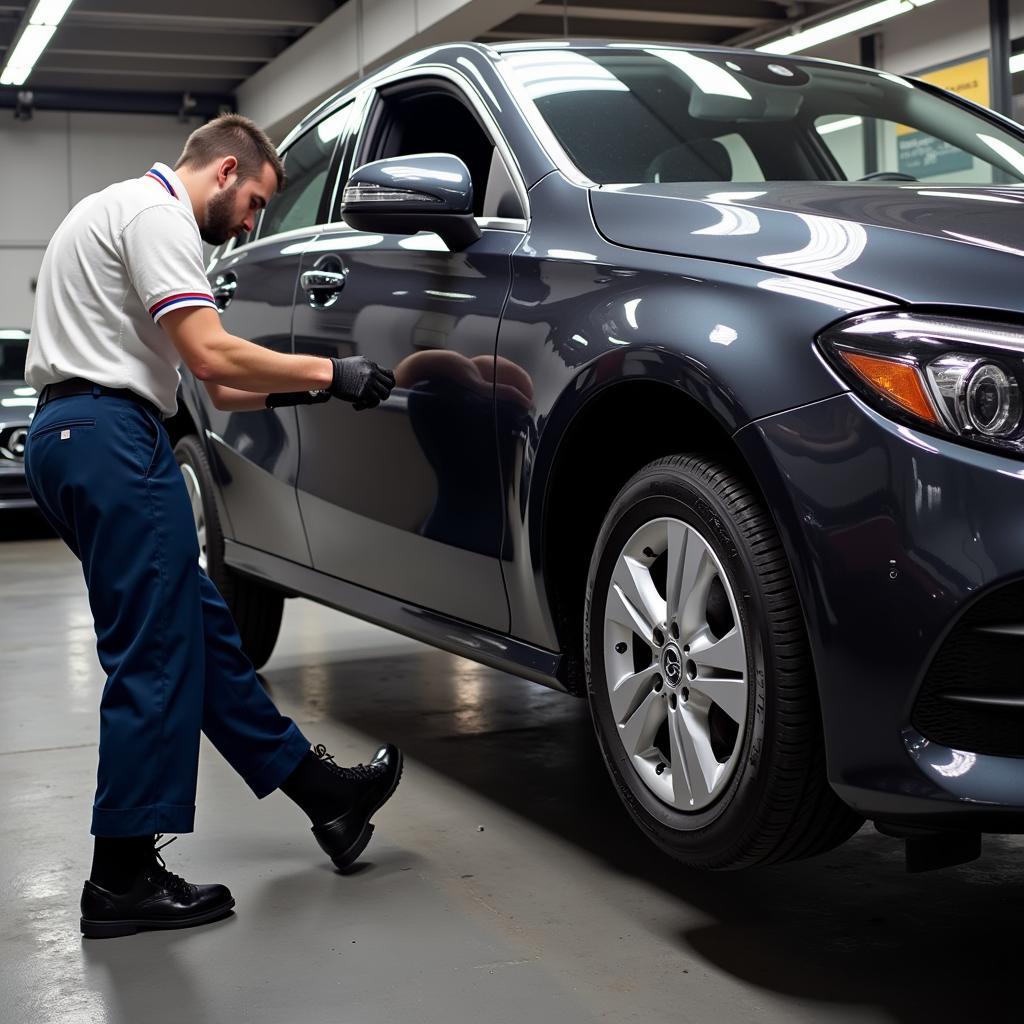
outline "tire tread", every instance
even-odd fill
[[[735,868],[788,861],[816,855],[844,842],[859,828],[863,820],[836,796],[827,779],[824,743],[816,681],[801,608],[784,547],[768,511],[746,481],[721,459],[693,453],[663,457],[642,468],[623,489],[623,493],[651,478],[652,485],[667,472],[700,481],[724,506],[747,547],[759,589],[764,597],[766,661],[773,665],[774,693],[774,762],[758,811],[738,842],[714,858],[693,857],[687,849],[669,849],[677,856],[696,867]],[[587,622],[591,608],[588,594]]]

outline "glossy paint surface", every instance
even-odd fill
[[[529,234],[515,256],[513,285],[498,341],[498,357],[520,367],[531,380],[534,400],[527,410],[496,403],[506,502],[505,570],[515,635],[544,646],[556,645],[540,564],[544,499],[561,437],[594,397],[619,384],[644,380],[665,383],[704,407],[730,434],[755,418],[839,393],[844,388],[814,353],[812,340],[823,325],[856,311],[887,307],[889,300],[832,283],[807,281],[767,269],[635,251],[611,244],[596,231],[589,217],[588,191],[551,174],[530,191],[534,215]]]
[[[347,281],[330,306],[312,306],[300,293],[294,320],[295,352],[337,356],[362,355],[394,370],[398,383],[392,398],[378,409],[359,412],[341,401],[298,409],[302,454],[298,491],[315,569],[467,621],[505,631],[509,628],[508,608],[497,557],[501,538],[500,482],[493,421],[494,349],[499,320],[509,288],[510,255],[521,239],[516,232],[489,231],[465,253],[451,253],[436,235],[424,233],[409,237],[344,230],[324,232],[303,254],[303,266],[338,267]]]
[[[203,410],[221,442],[236,568],[271,579],[285,573],[283,560],[308,563],[291,584],[322,601],[557,686],[560,639],[553,625],[542,559],[545,499],[557,471],[559,443],[597,399],[640,380],[654,383],[705,411],[726,438],[732,435],[779,525],[800,592],[821,692],[831,780],[843,797],[870,817],[925,820],[999,803],[1012,824],[1023,820],[1024,802],[1010,799],[1022,762],[1007,758],[964,760],[907,732],[916,687],[936,646],[964,606],[985,589],[1024,573],[1024,540],[1015,515],[1024,498],[1022,465],[900,428],[852,397],[815,351],[814,336],[852,314],[886,308],[938,309],[967,318],[985,310],[1007,322],[1024,322],[1020,283],[1024,198],[1020,188],[935,188],[909,184],[782,183],[587,187],[555,151],[501,79],[502,56],[475,46],[449,46],[381,71],[371,83],[412,72],[447,76],[499,130],[529,191],[529,217],[512,231],[489,228],[464,252],[452,253],[434,236],[375,235],[332,224],[287,243],[253,278],[236,333],[255,332],[267,343],[328,355],[363,354],[401,371],[394,398],[381,409],[359,413],[340,403],[301,408],[276,442],[243,422],[234,426]],[[295,289],[298,272],[325,269],[345,277],[333,298]],[[251,246],[235,256],[240,273],[257,266]],[[295,293],[294,322],[285,327],[288,288]],[[308,125],[343,102],[347,93],[325,105]],[[269,279],[275,257],[284,282]]]
[[[404,157],[398,157],[375,161],[361,166],[349,179],[346,188],[371,187],[385,189],[399,189],[417,193],[403,198],[403,207],[426,201],[428,209],[439,204],[448,210],[461,213],[472,211],[472,183],[467,169],[461,161],[446,154],[417,155],[414,160]],[[374,209],[374,201],[357,204],[368,211]],[[344,211],[348,212],[350,202],[346,198]]]
[[[1020,513],[1024,497],[1024,466],[1018,461],[972,450],[896,425],[848,394],[753,423],[737,435],[737,442],[756,475],[785,541],[807,620],[821,697],[831,782],[846,800],[872,814],[936,814],[935,802],[972,803],[977,814],[994,810],[985,801],[1007,802],[1007,787],[1018,787],[1007,811],[1024,814],[1020,759],[975,756],[958,765],[953,751],[904,736],[919,682],[933,653],[960,612],[990,588],[1024,574],[1024,536]],[[954,766],[944,774],[927,765]]]
[[[235,539],[245,544],[277,550],[283,557],[308,565],[309,555],[295,491],[299,454],[296,418],[294,408],[228,413],[217,411],[207,399],[203,404],[208,421],[208,450],[214,472],[221,482],[221,494]],[[282,243],[272,240],[247,248],[221,262],[209,277],[215,294],[227,284],[234,289],[221,318],[226,331],[278,352],[291,352],[291,321],[300,257],[291,243]]]
[[[26,385],[24,381],[0,380],[0,511],[35,507],[35,503],[29,492],[24,471],[24,463],[18,455],[24,444],[23,431],[27,430],[34,412],[37,395],[34,389]],[[11,444],[20,451],[11,450]]]
[[[916,303],[947,303],[978,307],[1024,309],[1017,285],[1024,248],[1024,186],[998,188],[974,186],[940,188],[920,185],[802,182],[798,183],[633,185],[601,188],[591,192],[595,223],[604,237],[630,247],[771,268],[790,275],[859,288]]]

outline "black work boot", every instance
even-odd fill
[[[167,870],[159,851],[170,843],[154,847],[149,861],[135,877],[125,892],[112,892],[88,880],[84,884],[81,902],[81,931],[86,938],[105,938],[134,934],[138,931],[185,928],[212,922],[229,914],[236,903],[227,887],[218,884],[194,885]],[[153,844],[163,837],[158,834]]]
[[[322,744],[314,747],[280,789],[304,809],[313,823],[312,832],[321,847],[339,869],[348,868],[369,844],[374,827],[369,820],[391,796],[399,784],[403,765],[402,753],[394,744],[387,744],[378,750],[369,764],[344,767],[338,765]]]

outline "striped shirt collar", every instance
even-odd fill
[[[168,165],[158,162],[143,175],[158,185],[176,199],[182,200],[185,195],[184,187],[176,174]]]

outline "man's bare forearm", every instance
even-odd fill
[[[203,381],[249,392],[297,391],[323,389],[329,387],[333,379],[333,367],[329,359],[322,357],[279,353],[226,333],[209,340],[198,365],[192,368],[196,376]]]
[[[225,332],[217,313],[209,308],[193,307],[170,311],[162,317],[160,322],[187,366],[197,378],[207,383],[259,394],[327,389],[333,383],[334,369],[331,360],[323,357],[282,353],[273,351]]]
[[[267,408],[266,403],[267,395],[263,393],[246,391],[210,382],[206,382],[205,386],[212,402],[218,410],[231,412],[263,410]]]

